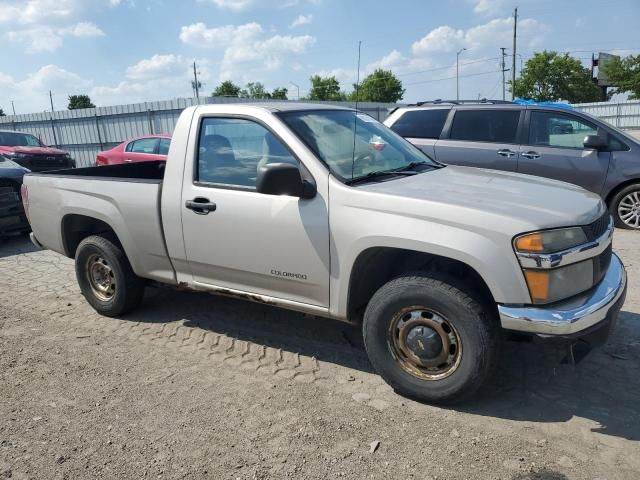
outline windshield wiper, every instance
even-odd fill
[[[395,172],[417,172],[416,167],[418,167],[424,165],[434,168],[435,166],[429,162],[423,161],[414,161],[402,167],[392,170]]]
[[[418,172],[412,171],[386,170],[381,171],[374,171],[362,176],[348,180],[345,183],[348,185],[352,185],[369,181],[382,177],[398,175],[405,176],[409,176],[414,175]]]

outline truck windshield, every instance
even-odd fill
[[[20,146],[32,146],[36,147],[41,146],[40,141],[33,135],[16,132],[0,132],[0,145],[13,147]]]
[[[309,111],[283,112],[278,115],[308,147],[326,164],[332,173],[345,183],[356,183],[359,179],[384,177],[383,173],[388,172],[389,176],[398,175],[405,169],[418,173],[427,169],[436,168],[440,166],[418,149],[386,127],[368,115],[348,110],[307,110]]]

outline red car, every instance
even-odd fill
[[[171,139],[171,135],[147,135],[128,140],[109,150],[104,151],[97,154],[96,161],[97,166],[149,161],[166,160]]]
[[[75,162],[66,151],[46,146],[42,144],[38,138],[31,134],[7,130],[0,130],[0,160],[5,158],[14,162],[34,172],[63,169],[75,167]]]

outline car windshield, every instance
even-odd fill
[[[294,132],[328,167],[341,181],[350,183],[360,178],[368,177],[373,178],[380,172],[390,172],[413,168],[417,165],[423,165],[427,167],[439,167],[428,156],[370,116],[348,110],[310,110],[308,111],[286,112],[279,113],[280,117]]]
[[[40,141],[33,135],[16,132],[0,132],[0,145],[13,147],[20,146],[32,146],[36,147],[41,145]]]

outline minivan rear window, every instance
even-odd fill
[[[456,140],[498,143],[517,143],[516,138],[520,114],[520,110],[458,110],[455,114],[452,124],[450,138]]]
[[[440,135],[449,112],[449,109],[428,109],[423,110],[418,110],[406,111],[390,128],[401,136],[407,138],[439,139]]]

